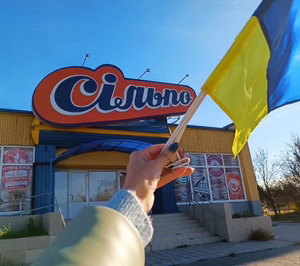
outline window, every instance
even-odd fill
[[[117,191],[117,176],[115,172],[89,172],[89,188],[90,202],[109,201]]]
[[[176,197],[178,203],[186,203],[189,199],[202,202],[219,202],[239,200],[245,200],[244,186],[238,158],[234,160],[232,155],[210,154],[190,154],[191,164],[195,169],[195,171],[191,177],[180,178],[176,180],[175,185]]]
[[[0,174],[1,178],[0,182],[1,186],[0,193],[0,212],[20,211],[20,198],[27,198],[31,196],[32,173],[33,169],[32,165],[34,161],[34,147],[18,147],[10,146],[8,147],[0,147]],[[31,199],[23,199],[22,202],[22,210],[29,210],[31,206]]]

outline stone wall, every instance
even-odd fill
[[[230,203],[221,203],[219,204],[211,204],[207,206],[196,205],[190,206],[189,212],[192,217],[198,220],[205,226],[209,229],[212,235],[217,235],[225,239],[230,242],[238,242],[247,241],[254,230],[262,229],[272,235],[273,235],[273,231],[271,219],[272,218],[264,216],[260,216],[241,218],[232,218],[232,207]]]

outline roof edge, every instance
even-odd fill
[[[187,125],[187,128],[196,128],[200,129],[213,130],[228,131],[235,131],[235,129],[231,129],[231,127],[226,128],[228,127],[227,126],[225,127],[213,127],[205,126],[191,125]],[[168,124],[168,126],[178,126],[178,124]],[[232,125],[234,125],[233,122]]]
[[[12,109],[0,108],[0,112],[16,113],[31,114],[33,115],[33,112],[32,111],[22,110]]]

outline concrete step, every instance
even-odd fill
[[[154,229],[154,235],[152,240],[150,244],[146,247],[146,251],[151,251],[168,249],[191,245],[210,243],[221,241],[221,237],[210,236],[209,231],[205,227],[201,226],[200,222],[196,220],[191,218],[188,214],[182,213],[173,213],[175,214],[170,214],[152,215],[152,221]]]

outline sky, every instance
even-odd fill
[[[143,78],[150,80],[177,84],[188,73],[189,77],[182,83],[191,86],[198,94],[203,84],[222,58],[261,1],[255,0],[155,0],[148,1],[142,0],[84,0],[50,0],[14,0],[12,1],[2,1],[0,7],[0,108],[31,110],[31,100],[34,89],[45,76],[56,69],[69,66],[81,66],[86,52],[90,55],[85,64],[86,67],[95,68],[103,64],[113,64],[120,68],[127,78],[138,78],[148,67],[152,71]],[[277,158],[286,148],[286,144],[291,140],[291,134],[300,132],[299,116],[300,112],[300,104],[296,103],[278,109],[270,113],[257,128],[250,139],[249,144],[252,157],[259,148],[268,150],[271,158]],[[203,126],[222,127],[232,122],[230,118],[207,96],[192,120],[189,124]]]

